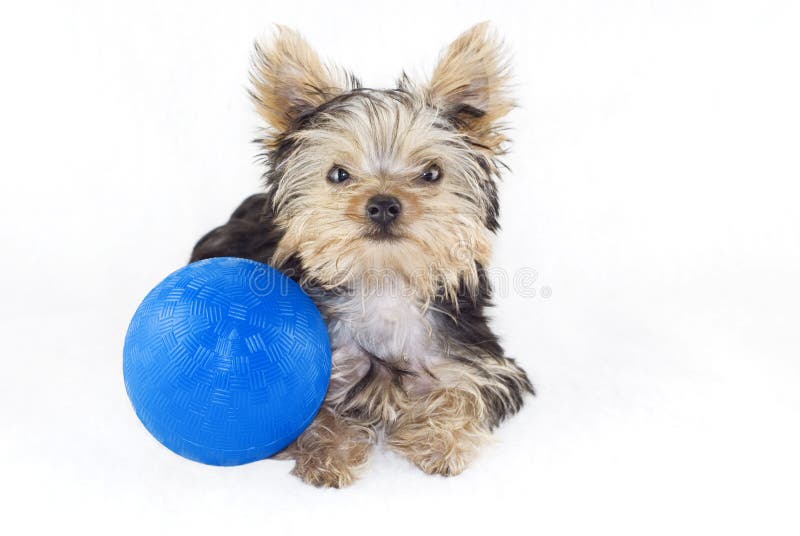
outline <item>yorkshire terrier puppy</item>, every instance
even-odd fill
[[[270,43],[256,45],[251,77],[253,101],[268,126],[259,142],[264,151],[266,192],[246,199],[226,224],[210,232],[196,244],[191,261],[220,256],[246,257],[272,265],[296,280],[317,303],[330,331],[333,364],[331,381],[322,409],[308,429],[280,455],[295,459],[294,474],[316,486],[342,487],[351,483],[380,436],[388,447],[430,474],[453,475],[460,474],[496,425],[521,408],[524,394],[533,392],[527,375],[502,349],[485,318],[491,292],[485,269],[490,257],[490,237],[498,228],[497,184],[507,141],[500,121],[514,106],[508,92],[508,69],[501,42],[484,22],[463,33],[445,50],[428,83],[414,83],[404,74],[394,89],[367,89],[349,73],[325,65],[298,33],[280,26]]]

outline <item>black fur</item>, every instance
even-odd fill
[[[228,256],[246,258],[265,263],[269,262],[282,235],[272,223],[273,214],[267,194],[254,194],[246,199],[233,213],[227,223],[211,231],[201,238],[195,246],[191,255],[190,262],[195,262],[207,258]]]
[[[455,302],[444,298],[437,300],[434,312],[447,335],[450,344],[448,350],[450,358],[458,360],[491,381],[487,387],[481,388],[481,393],[490,413],[489,418],[490,427],[494,428],[505,418],[519,411],[523,403],[523,395],[527,393],[534,394],[534,389],[525,372],[517,366],[513,359],[506,357],[498,338],[491,329],[484,310],[491,305],[491,287],[483,267],[478,264],[479,285],[477,294],[468,292],[462,283]],[[491,361],[505,363],[504,372],[499,374],[495,368],[490,370],[486,367]]]

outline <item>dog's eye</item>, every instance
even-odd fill
[[[327,178],[330,182],[337,183],[341,183],[349,179],[350,175],[347,170],[341,167],[335,166],[327,173]]]
[[[441,177],[442,173],[440,167],[434,164],[426,169],[421,175],[421,179],[427,182],[432,183],[438,181]]]

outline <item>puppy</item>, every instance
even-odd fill
[[[227,223],[200,239],[190,260],[221,256],[245,257],[273,265],[297,281],[317,304],[329,328],[333,358],[332,378],[323,406],[312,425],[279,456],[295,459],[294,474],[316,486],[341,487],[351,484],[380,436],[385,444],[427,473],[451,476],[462,472],[496,425],[520,409],[525,394],[534,392],[526,373],[503,352],[484,315],[491,293],[485,270],[490,257],[490,237],[498,228],[497,184],[506,143],[501,121],[514,105],[508,93],[508,69],[501,42],[484,22],[463,33],[445,50],[428,83],[414,83],[404,74],[393,89],[366,89],[355,76],[324,64],[298,33],[280,26],[269,43],[256,45],[251,78],[253,102],[268,126],[258,141],[264,152],[266,192],[246,199]]]

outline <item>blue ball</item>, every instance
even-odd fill
[[[283,449],[311,423],[323,400],[330,380],[331,360],[329,337],[323,319],[310,298],[292,280],[268,266],[250,260],[228,257],[208,259],[185,266],[167,277],[148,294],[135,313],[125,338],[123,368],[126,391],[141,422],[160,443],[186,458],[212,465],[239,465],[268,457]]]

